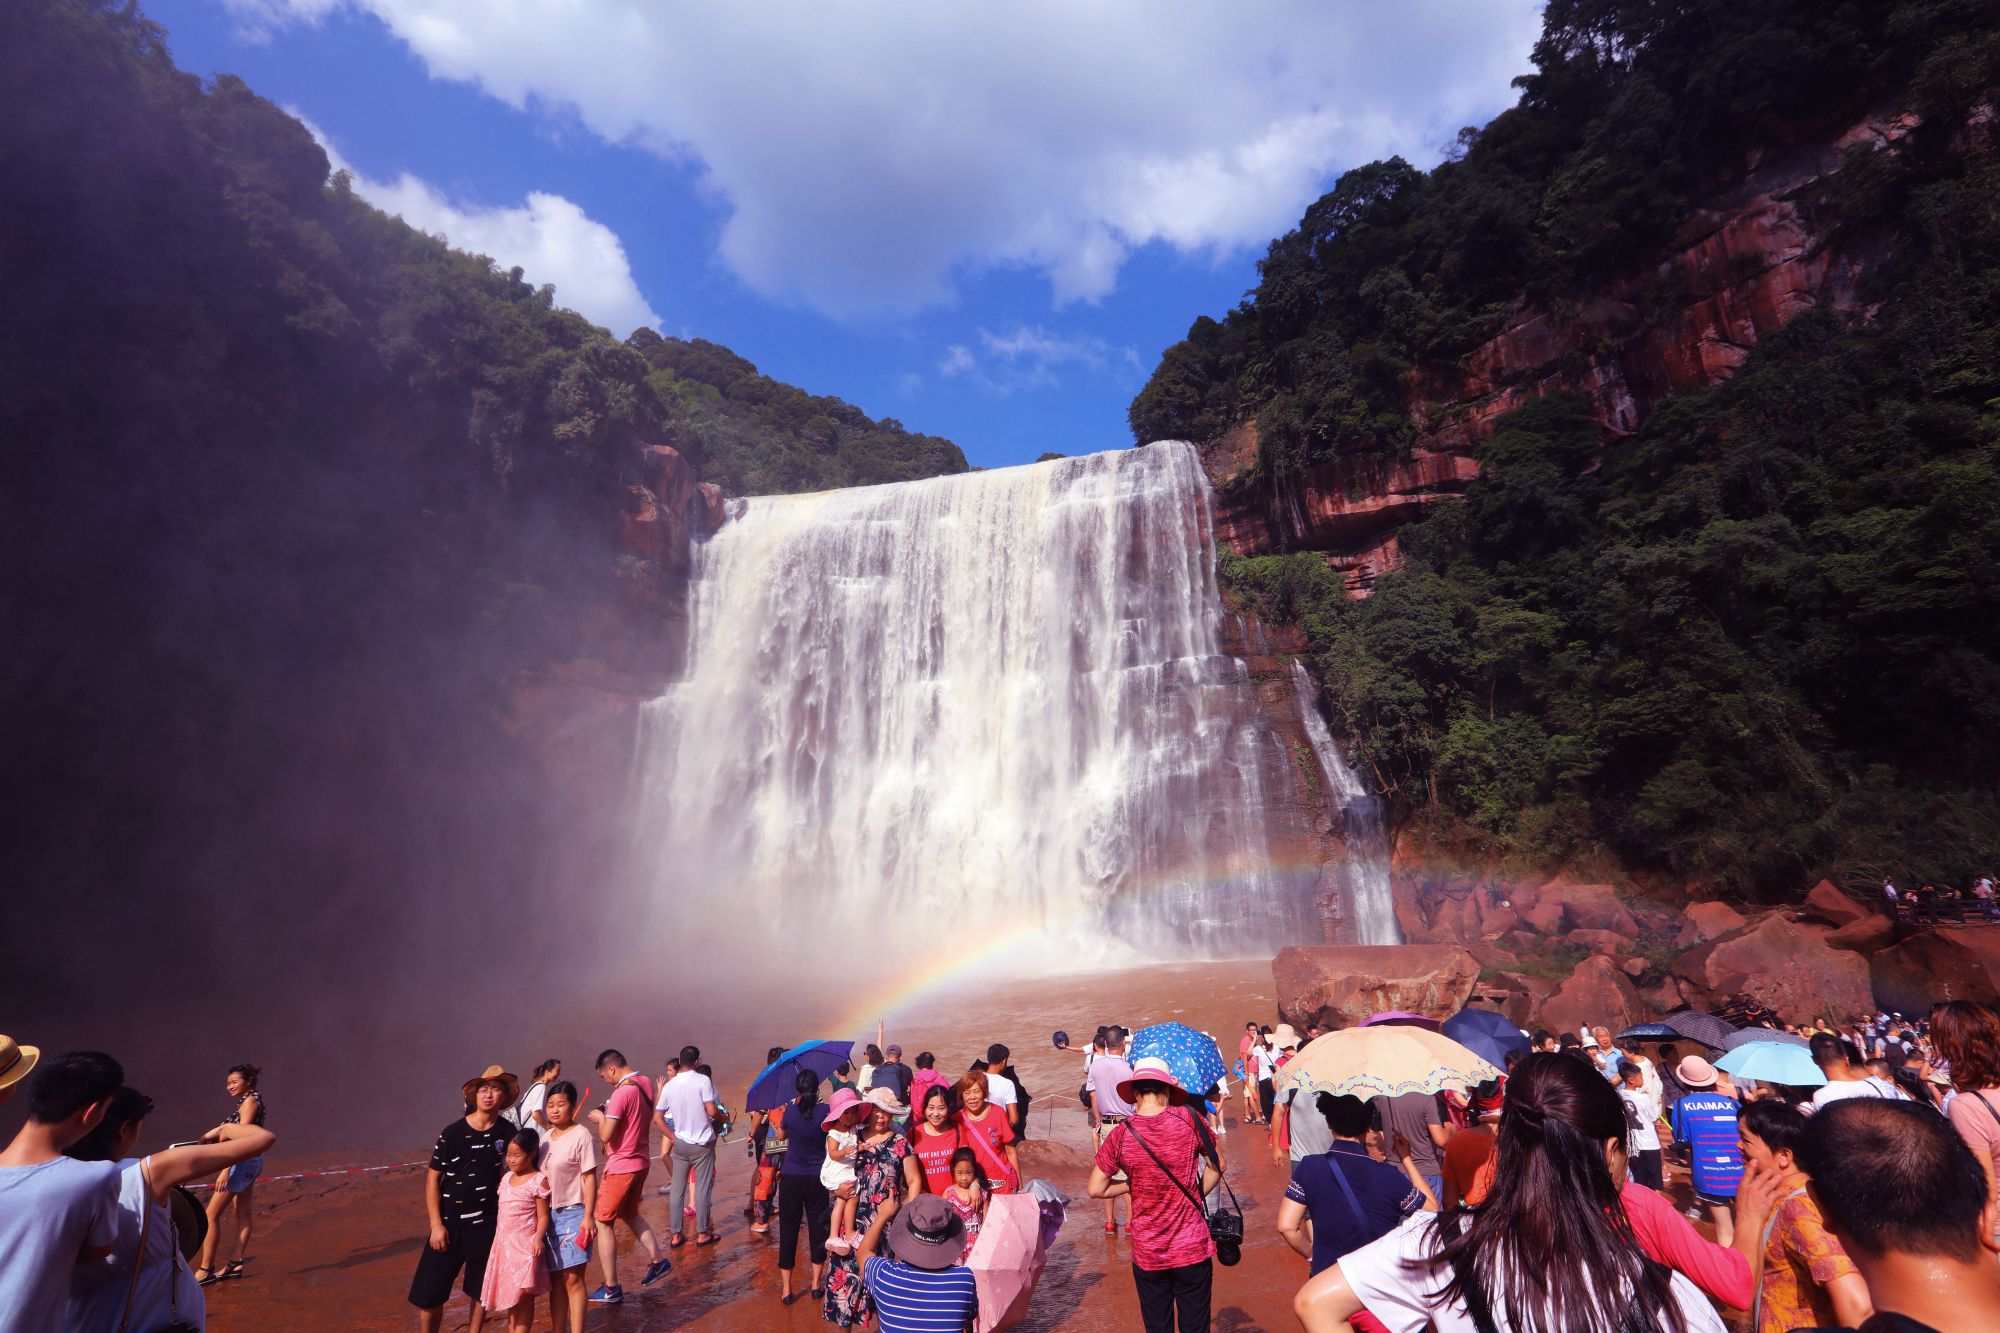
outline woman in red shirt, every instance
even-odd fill
[[[987,1074],[973,1069],[959,1082],[961,1108],[955,1120],[964,1138],[964,1144],[975,1152],[995,1194],[1013,1193],[1019,1189],[1019,1173],[1014,1131],[1008,1120],[1005,1109],[987,1101]]]
[[[913,1123],[910,1135],[912,1158],[918,1165],[926,1192],[941,1196],[952,1183],[951,1160],[954,1153],[968,1144],[961,1129],[952,1119],[947,1090],[943,1085],[933,1085],[927,1091],[921,1107],[920,1119]]]

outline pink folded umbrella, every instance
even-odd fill
[[[1371,1015],[1361,1026],[1396,1025],[1417,1027],[1434,1032],[1440,1031],[1441,1020],[1405,1011],[1387,1011]]]
[[[1044,1266],[1047,1250],[1039,1201],[1031,1194],[992,1195],[983,1223],[965,1264],[975,1275],[979,1305],[977,1333],[990,1333],[1014,1327],[1026,1318],[1031,1298]]]

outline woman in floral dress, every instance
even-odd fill
[[[887,1089],[874,1089],[869,1097],[871,1112],[853,1160],[856,1176],[856,1228],[865,1234],[880,1207],[892,1200],[900,1200],[906,1194],[906,1160],[912,1152],[907,1138],[894,1124],[895,1118],[908,1112]],[[822,1318],[838,1327],[846,1328],[869,1319],[872,1306],[861,1277],[858,1257],[851,1254],[829,1256]]]

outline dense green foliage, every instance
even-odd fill
[[[1423,234],[1422,269],[1441,276],[1479,235],[1463,212],[1468,177],[1498,134],[1578,144],[1602,141],[1604,121],[1650,79],[1671,93],[1650,101],[1670,136],[1645,141],[1669,163],[1660,188],[1673,188],[1717,105],[1786,105],[1791,48],[1855,81],[1903,68],[1927,126],[1894,151],[1859,150],[1812,204],[1827,229],[1893,240],[1894,259],[1873,277],[1878,318],[1853,329],[1812,314],[1764,345],[1726,385],[1669,399],[1634,438],[1604,446],[1583,402],[1560,395],[1533,402],[1500,421],[1467,497],[1401,532],[1408,564],[1354,603],[1318,555],[1223,559],[1225,586],[1265,615],[1304,623],[1335,720],[1404,818],[1480,851],[1546,864],[1607,851],[1631,866],[1778,894],[1823,871],[1861,882],[1886,872],[1958,882],[2000,853],[2000,211],[2000,169],[1990,148],[1962,133],[1969,112],[2000,86],[1992,6],[1601,5],[1605,15],[1696,15],[1718,26],[1679,79],[1660,80],[1654,45],[1614,26],[1607,41],[1633,54],[1587,121],[1549,91],[1551,44],[1577,49],[1562,27],[1585,7],[1557,3],[1522,107],[1494,122],[1465,161],[1401,184],[1392,202],[1401,245]],[[1587,245],[1550,267],[1557,222],[1630,260],[1626,230],[1658,242],[1672,210],[1618,193],[1654,187],[1568,150],[1545,186],[1580,173],[1601,183],[1535,215],[1532,265],[1511,267],[1489,298],[1587,272]],[[1356,307],[1407,270],[1370,271],[1345,238],[1320,262],[1320,320],[1339,298]],[[1464,345],[1447,321],[1424,323],[1426,342],[1396,341],[1397,355],[1447,356]],[[1253,312],[1232,329],[1197,327],[1197,338],[1253,338],[1269,317]],[[1785,41],[1728,36],[1741,23],[1792,25]],[[1623,197],[1606,219],[1576,231],[1574,212]],[[1413,286],[1433,314],[1448,307],[1428,281]],[[1202,407],[1223,421],[1243,399]],[[1748,50],[1762,62],[1721,77]],[[1150,389],[1134,420],[1163,400]]]
[[[1224,559],[1224,580],[1267,615],[1304,622],[1337,721],[1405,817],[1427,811],[1459,819],[1499,849],[1550,862],[1605,846],[1635,864],[1781,890],[1824,868],[1860,881],[1884,871],[1957,881],[2000,849],[2000,363],[1992,353],[2000,332],[2000,168],[1988,162],[1963,176],[1912,184],[1907,205],[1923,223],[1922,241],[1884,287],[1895,292],[1875,326],[1842,331],[1827,317],[1802,318],[1721,388],[1674,399],[1637,438],[1602,450],[1581,401],[1551,396],[1505,418],[1466,499],[1403,531],[1409,564],[1355,603],[1317,555]]]
[[[963,469],[956,450],[766,379],[717,346],[616,338],[556,304],[557,294],[415,231],[356,198],[300,123],[227,76],[207,85],[174,67],[160,30],[131,7],[102,0],[17,0],[0,8],[0,243],[9,285],[0,309],[0,635],[0,732],[8,737],[9,904],[36,912],[40,935],[57,903],[117,902],[120,932],[196,966],[300,967],[299,958],[250,959],[220,920],[281,911],[300,932],[344,930],[396,903],[421,941],[438,922],[467,950],[525,885],[558,861],[574,876],[608,795],[572,773],[550,782],[510,727],[522,670],[591,655],[624,566],[613,537],[642,444],[671,442],[735,487],[778,490]],[[80,983],[57,950],[20,961],[19,987]]]
[[[1650,262],[1699,197],[1738,178],[1752,149],[1856,111],[1886,90],[1916,82],[1918,105],[1939,111],[1962,106],[1992,59],[1993,0],[1765,0],[1551,0],[1518,105],[1482,128],[1462,131],[1451,159],[1423,174],[1399,158],[1350,170],[1265,255],[1256,289],[1221,321],[1202,316],[1166,354],[1129,411],[1135,439],[1213,439],[1238,420],[1257,419],[1262,445],[1255,474],[1241,483],[1275,486],[1311,463],[1344,452],[1401,450],[1414,435],[1408,407],[1412,370],[1453,361],[1496,332],[1509,309],[1524,298],[1559,312],[1597,284]]]
[[[647,382],[681,430],[697,439],[704,477],[718,482],[732,494],[776,494],[882,483],[966,471],[967,463],[957,446],[939,437],[912,435],[893,419],[874,420],[842,399],[813,395],[760,374],[752,363],[715,343],[665,338],[642,328],[628,340],[653,369]]]

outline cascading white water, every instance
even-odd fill
[[[1348,766],[1320,711],[1317,685],[1299,660],[1293,659],[1292,673],[1303,725],[1332,798],[1338,808],[1348,852],[1344,868],[1346,899],[1353,913],[1358,941],[1363,944],[1395,944],[1402,939],[1395,918],[1389,871],[1390,846],[1377,798]]]
[[[636,773],[650,899],[681,924],[717,913],[751,922],[750,936],[768,940],[780,919],[802,940],[974,949],[1021,937],[1012,963],[1038,971],[1143,956],[1243,954],[1321,937],[1310,869],[1271,867],[1257,758],[1272,752],[1241,663],[1220,652],[1208,485],[1190,445],[1166,443],[1024,467],[831,493],[749,500],[696,552],[691,659],[685,677],[644,709]]]

